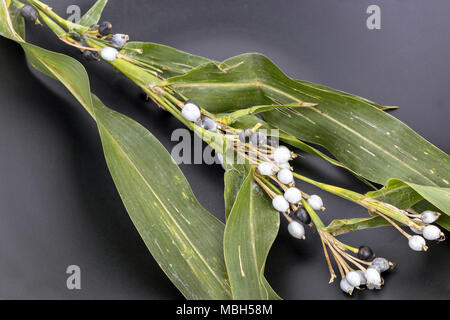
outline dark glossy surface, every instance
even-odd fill
[[[76,102],[61,86],[30,71],[18,46],[2,37],[0,46],[0,298],[59,298],[68,299],[91,298],[178,299],[182,298],[149,254],[126,213],[107,170],[94,123]],[[450,149],[448,121],[449,117],[450,47],[445,36],[450,28],[448,1],[331,1],[239,1],[229,0],[175,1],[111,0],[103,16],[114,24],[114,30],[129,34],[132,39],[158,42],[219,60],[241,53],[256,51],[266,54],[291,76],[317,82],[370,98],[382,104],[402,106],[393,114],[448,153]],[[358,292],[352,299],[450,298],[449,244],[432,245],[427,254],[410,251],[405,239],[392,228],[352,233],[341,238],[355,246],[367,243],[378,254],[399,263],[398,269],[386,276],[386,286],[378,292]],[[282,297],[290,299],[347,299],[336,284],[328,285],[329,276],[318,236],[309,229],[306,241],[295,241],[288,236],[285,222],[267,262],[266,273],[270,283]],[[169,150],[176,144],[169,139],[173,130],[181,126],[176,120],[141,99],[139,90],[104,64],[83,62],[87,67],[93,90],[107,105],[134,118],[148,128]],[[200,202],[218,217],[223,217],[223,173],[220,166],[181,165]],[[367,189],[347,173],[311,156],[296,161],[296,169],[315,179],[361,191]],[[364,209],[300,183],[304,190],[322,195],[328,209],[323,215],[326,222],[339,217],[355,217],[368,215]],[[81,58],[79,53],[61,44],[44,27],[28,26],[28,40],[47,48]],[[69,291],[66,287],[66,266],[78,264],[82,270],[82,291]],[[370,31],[365,26],[367,5],[379,4],[382,11],[382,30]],[[76,3],[85,12],[93,1],[47,0],[57,13],[64,13],[68,5]]]

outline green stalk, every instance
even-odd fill
[[[307,201],[303,198],[301,200],[302,204],[310,216],[312,221],[315,225],[317,229],[324,229],[325,227],[324,223],[322,221],[318,215],[316,213],[310,206]]]
[[[378,201],[374,199],[369,198],[362,194],[349,190],[339,187],[330,185],[313,180],[297,173],[293,172],[294,177],[318,187],[321,189],[353,202],[364,207],[372,212],[379,212],[399,222],[404,225],[420,229],[420,225],[417,225],[415,222],[405,215],[404,211],[397,208],[386,203]]]
[[[82,33],[86,32],[89,28],[84,26],[79,25],[66,20],[58,15],[47,5],[37,0],[27,0],[28,2],[34,6],[39,10],[43,12],[68,31],[72,31],[73,30]]]

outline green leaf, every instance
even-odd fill
[[[308,86],[315,89],[329,93],[332,93],[337,95],[341,95],[347,98],[354,99],[355,99],[365,104],[367,104],[377,108],[384,111],[394,110],[398,108],[397,106],[383,106],[369,100],[365,98],[354,95],[322,85],[303,80],[295,80],[298,82],[303,85]]]
[[[23,19],[20,13],[20,9],[15,3],[10,7],[10,3],[5,0],[0,0],[0,35],[7,38],[12,39],[25,39],[25,24]]]
[[[94,98],[94,110],[108,166],[121,197],[133,222],[153,256],[179,290],[189,299],[228,299],[230,294],[225,267],[222,256],[223,224],[200,206],[181,171],[174,163],[170,155],[154,136],[136,122],[103,106],[99,100]]]
[[[274,104],[280,105],[294,103],[299,101],[317,103],[316,107],[307,107],[298,109],[294,112],[284,109],[262,113],[266,122],[302,140],[324,146],[341,162],[353,171],[367,179],[382,184],[393,178],[424,185],[448,187],[449,183],[450,157],[418,135],[403,123],[360,98],[325,90],[299,82],[286,76],[267,58],[258,54],[245,54],[227,60],[220,64],[208,63],[198,67],[183,75],[170,78],[166,83],[186,96],[196,101],[210,112],[221,113],[257,105]]]
[[[341,167],[349,171],[353,174],[360,180],[372,188],[376,189],[371,183],[367,181],[356,173],[351,170],[343,164],[335,159],[329,156],[317,149],[307,144],[293,136],[281,130],[270,125],[261,119],[254,116],[249,115],[238,118],[232,126],[239,129],[251,128],[257,124],[263,125],[259,128],[267,130],[267,133],[270,134],[274,130],[278,130],[278,138],[282,141],[298,149],[319,157],[327,161],[336,166]]]
[[[416,212],[422,212],[428,210],[439,212],[440,210],[429,202],[425,200],[423,200],[418,203],[412,207]],[[436,222],[438,224],[443,227],[447,230],[450,231],[450,216],[446,214],[442,214]]]
[[[421,200],[425,199],[448,215],[450,215],[450,188],[442,188],[429,186],[425,186],[399,180],[400,179],[390,179],[386,186],[378,191],[368,193],[368,196],[390,203],[400,208],[410,208]]]
[[[5,10],[5,0],[0,0],[0,18],[0,30],[6,30],[7,36],[12,38],[23,47],[27,55],[38,69],[62,82],[97,122],[105,154],[110,171],[129,214],[141,236],[155,259],[171,280],[188,299],[231,299],[231,291],[228,282],[223,254],[223,239],[224,225],[202,207],[195,198],[185,178],[178,167],[173,163],[170,155],[148,131],[134,121],[105,107],[97,98],[91,95],[88,77],[82,65],[74,59],[64,55],[55,53],[23,42],[13,29],[9,16]]]
[[[396,179],[392,179],[388,181],[384,187],[376,191],[372,191],[367,193],[366,195],[371,198],[394,205],[396,207],[402,209],[408,209],[412,207],[424,198],[413,189],[404,183],[400,180]]]
[[[109,0],[97,0],[95,4],[82,16],[79,22],[80,25],[86,26],[88,27],[92,25],[97,24],[101,17],[103,11],[108,1]]]
[[[279,108],[281,109],[286,108],[292,109],[300,107],[309,106],[309,107],[314,106],[314,104],[302,103],[294,103],[296,104],[282,105],[270,105],[256,106],[238,110],[230,113],[226,113],[216,114],[216,118],[222,120],[220,121],[229,124],[231,124],[241,118],[249,115],[253,115],[273,110]]]
[[[248,174],[248,169],[247,165],[243,164],[239,165],[240,164],[229,165],[225,163],[226,169],[224,177],[224,195],[225,211],[225,215],[226,219],[228,219],[237,196],[242,185]]]
[[[261,300],[274,299],[279,299],[278,296],[268,284],[264,277],[264,268],[268,253],[278,232],[279,226],[279,214],[273,209],[270,199],[267,195],[257,184],[253,179],[254,169],[247,168],[247,174],[234,203],[225,228],[224,245],[224,250],[225,260],[230,281],[232,293],[234,299],[256,299]],[[234,192],[231,188],[230,192]]]
[[[198,56],[186,53],[181,51],[164,45],[148,42],[129,42],[124,46],[127,56],[137,61],[160,69],[160,74],[165,78],[183,74],[200,65],[211,61],[211,60]],[[142,50],[142,53],[139,53],[138,50]]]
[[[369,228],[376,228],[384,226],[392,226],[389,222],[380,216],[373,217],[361,218],[341,219],[333,220],[326,228],[327,231],[331,233],[335,236],[353,231],[366,229]]]
[[[439,219],[438,219],[436,223],[437,223],[448,231],[450,231],[450,216],[446,215],[441,215]]]
[[[393,205],[401,209],[407,209],[412,208],[420,212],[428,210],[440,211],[444,213],[438,221],[439,225],[440,224],[448,230],[449,220],[445,215],[450,215],[450,188],[443,188],[419,185],[412,183],[402,181],[398,179],[392,179],[387,182],[386,186],[379,190],[367,193],[367,196]]]

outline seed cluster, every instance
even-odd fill
[[[106,20],[98,24],[91,25],[86,33],[80,34],[72,31],[71,38],[80,43],[82,54],[83,52],[83,58],[88,61],[99,61],[100,57],[104,60],[110,62],[115,61],[119,56],[119,50],[126,44],[129,39],[129,36],[125,34],[112,34],[112,24]],[[100,51],[100,53],[94,48],[89,47],[86,42],[90,38],[95,39],[103,44],[104,46]]]
[[[412,213],[411,216],[417,216],[413,219],[419,227],[409,227],[417,235],[409,236],[408,243],[410,248],[415,251],[426,251],[428,247],[426,245],[426,239],[431,241],[435,240],[442,241],[445,239],[444,233],[436,226],[431,224],[439,218],[440,214],[433,211],[428,210],[421,213],[423,214]]]
[[[260,125],[242,130],[231,128],[221,121],[204,111],[193,101],[181,102],[162,89],[163,93],[151,90],[151,92],[144,90],[150,98],[153,94],[158,95],[154,101],[160,106],[179,107],[183,118],[208,131],[224,133],[233,143],[236,151],[251,163],[257,170],[254,178],[272,199],[273,208],[284,216],[289,223],[287,228],[290,235],[297,239],[305,239],[305,226],[315,224],[322,243],[332,282],[336,277],[330,258],[330,252],[338,268],[341,276],[340,287],[345,293],[352,294],[355,289],[361,289],[364,285],[369,290],[380,289],[384,283],[381,274],[394,267],[393,263],[384,258],[376,257],[369,246],[361,246],[357,249],[344,244],[334,237],[323,225],[315,211],[325,210],[322,199],[317,195],[308,195],[296,187],[290,162],[296,155],[285,146],[280,146],[272,138],[259,131]],[[129,39],[128,35],[119,33],[112,34],[113,26],[109,21],[90,26],[86,32],[69,31],[61,40],[81,50],[83,58],[89,61],[114,61],[120,57],[151,72],[160,71],[152,66],[131,58],[125,54],[128,49],[124,47]],[[383,207],[394,210],[408,219],[397,219],[409,227],[416,235],[409,235],[404,231],[391,219],[389,214],[375,206],[368,209],[389,222],[408,238],[408,243],[411,249],[417,251],[427,251],[426,240],[444,240],[444,235],[438,227],[432,224],[439,218],[439,212],[425,211],[419,214],[410,209],[400,210],[386,203],[377,202]],[[39,12],[32,5],[24,5],[20,12],[25,20],[39,24]],[[216,152],[216,156],[225,170],[223,155]],[[182,101],[187,100],[178,92],[176,97],[182,97]],[[176,100],[167,99],[165,95]],[[141,49],[134,50],[142,53]]]

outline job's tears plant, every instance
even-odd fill
[[[20,44],[32,65],[38,70],[59,81],[70,91],[97,123],[108,167],[127,210],[146,245],[163,270],[187,299],[279,299],[264,277],[265,260],[278,231],[280,215],[288,221],[288,232],[295,238],[304,240],[309,228],[315,228],[319,235],[330,274],[330,283],[336,278],[335,266],[339,272],[341,289],[350,294],[357,288],[380,289],[384,283],[382,274],[395,265],[387,259],[375,256],[372,249],[364,245],[352,246],[337,239],[337,235],[355,230],[391,225],[404,235],[410,248],[417,251],[427,251],[427,241],[441,241],[445,236],[435,222],[448,230],[450,209],[449,174],[450,158],[398,120],[383,112],[393,107],[385,107],[359,97],[316,84],[287,77],[269,60],[260,54],[245,54],[219,62],[186,53],[156,43],[129,42],[129,36],[115,31],[112,22],[99,20],[107,0],[98,0],[77,25],[60,17],[47,5],[39,1],[0,0],[0,34]],[[198,135],[215,150],[225,169],[225,195],[226,226],[215,218],[197,202],[185,178],[168,153],[151,133],[134,121],[106,107],[90,92],[89,81],[83,66],[72,58],[40,48],[25,41],[24,19],[32,23],[47,25],[60,40],[82,52],[84,59],[91,61],[104,60],[139,86],[156,105],[170,113]],[[290,161],[298,155],[287,145],[315,155],[347,170],[369,185],[382,184],[382,188],[363,194],[315,181],[293,170]],[[319,215],[326,208],[321,195],[308,195],[296,186],[294,178],[304,181],[368,209],[369,217],[336,220],[325,226]],[[336,157],[332,159],[306,142],[323,145]],[[275,143],[271,132],[278,132],[283,145]]]

